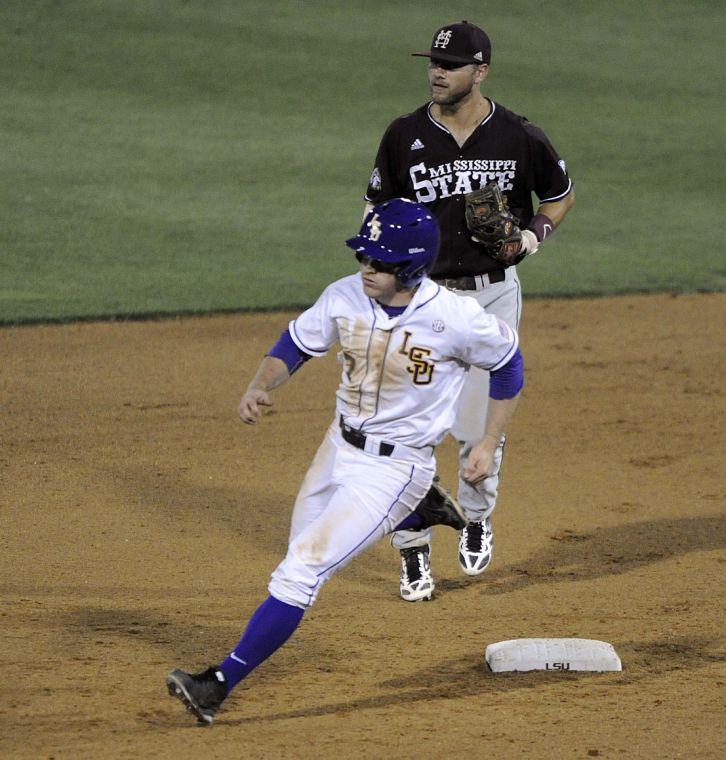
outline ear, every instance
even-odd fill
[[[489,68],[488,64],[482,64],[476,66],[475,77],[475,83],[479,84],[484,81],[487,77]]]

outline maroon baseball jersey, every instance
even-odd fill
[[[464,194],[497,180],[522,228],[526,227],[534,214],[532,192],[542,202],[559,200],[570,192],[572,185],[565,165],[541,129],[491,100],[492,110],[461,148],[448,129],[433,118],[430,103],[392,122],[382,138],[365,198],[374,205],[394,197],[404,197],[424,204],[436,214],[441,228],[441,246],[432,276],[440,278],[482,274],[502,267],[483,252],[481,246],[473,242],[466,226]]]

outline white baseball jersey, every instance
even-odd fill
[[[502,321],[484,311],[474,299],[460,297],[425,278],[402,315],[390,318],[377,302],[365,295],[360,274],[354,274],[329,285],[315,304],[290,323],[289,330],[293,340],[300,349],[314,356],[322,356],[337,343],[342,347],[339,356],[342,366],[341,382],[337,392],[337,410],[347,424],[373,436],[415,448],[437,445],[452,427],[457,403],[469,366],[476,366],[491,371],[505,365],[517,350],[518,334]]]

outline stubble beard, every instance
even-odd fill
[[[455,93],[447,92],[446,96],[437,95],[432,92],[432,101],[438,105],[451,107],[460,104],[470,93],[468,90]]]
[[[471,81],[465,86],[458,90],[452,91],[450,87],[445,93],[436,94],[433,89],[433,82],[430,82],[430,88],[431,98],[433,102],[440,106],[452,107],[456,107],[471,96],[474,85],[473,76]]]

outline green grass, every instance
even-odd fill
[[[484,25],[493,39],[493,63],[486,93],[542,126],[566,159],[576,184],[577,206],[543,252],[520,267],[526,295],[563,295],[665,290],[722,290],[726,284],[726,265],[718,233],[724,210],[724,176],[719,167],[724,139],[720,35],[724,13],[716,2],[513,2],[483,11],[480,3],[464,2],[443,17],[437,3],[158,0],[14,1],[0,3],[0,83],[5,97],[0,119],[0,323],[121,315],[298,307],[311,303],[327,281],[353,270],[343,242],[360,224],[362,197],[382,131],[392,118],[426,101],[425,63],[407,54],[426,47],[436,26],[463,16]]]

